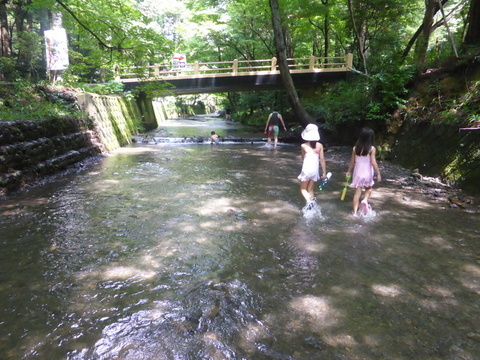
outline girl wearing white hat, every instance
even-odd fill
[[[315,206],[314,186],[315,182],[326,177],[326,165],[324,157],[323,145],[319,142],[320,138],[318,127],[314,124],[308,124],[301,135],[306,142],[301,145],[303,163],[301,172],[298,178],[301,181],[300,190],[307,203],[306,207],[307,211]],[[322,177],[319,176],[319,162],[322,168]]]

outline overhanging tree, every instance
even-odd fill
[[[468,13],[467,24],[468,28],[465,37],[465,44],[470,45],[476,45],[480,44],[480,1],[476,0],[471,0],[470,2],[469,15]]]
[[[26,71],[36,75],[40,72],[43,43],[43,30],[50,28],[44,20],[48,11],[63,12],[63,24],[69,34],[70,58],[75,76],[91,73],[91,80],[98,75],[98,70],[106,67],[112,69],[116,63],[126,63],[131,64],[152,61],[171,54],[170,42],[150,27],[150,19],[139,11],[133,0],[0,0],[0,74],[14,80],[17,75],[10,68],[23,71],[20,75],[27,77]]]
[[[282,24],[279,5],[277,0],[270,0],[271,15],[274,34],[277,56],[277,60],[284,88],[287,94],[287,97],[292,108],[300,122],[304,127],[314,119],[310,116],[301,103],[288,67],[286,51],[286,46],[284,32],[282,28]]]

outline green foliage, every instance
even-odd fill
[[[76,106],[74,96],[60,88],[56,89],[42,86],[35,86],[24,80],[19,80],[2,88],[0,104],[0,120],[4,121],[23,120],[42,118],[56,118],[68,116],[74,116],[80,114]]]
[[[106,83],[100,84],[88,85],[84,85],[83,88],[84,91],[103,95],[116,94],[120,94],[124,93],[124,87],[125,87],[123,83],[112,81]]]
[[[152,62],[159,62],[166,58],[169,58],[173,51],[172,42],[151,26],[153,20],[140,11],[136,1],[130,0],[70,0],[66,1],[44,0],[34,0],[29,9],[40,16],[48,10],[52,10],[63,13],[63,25],[69,36],[69,52],[70,62],[69,71],[77,76],[80,81],[93,83],[113,80],[113,68],[118,65],[129,65]],[[37,44],[43,45],[43,41],[37,41]],[[69,78],[73,80],[73,75]]]
[[[136,5],[131,1],[106,0],[96,1],[71,0],[68,4],[69,8],[74,12],[77,18],[86,28],[82,26],[68,14],[64,15],[64,24],[71,31],[79,35],[72,38],[71,45],[76,54],[73,58],[72,66],[88,64],[90,66],[83,69],[82,74],[90,72],[90,78],[94,77],[98,79],[102,74],[93,72],[105,68],[113,69],[116,64],[138,64],[151,61],[157,62],[163,59],[163,54],[172,54],[171,43],[165,37],[159,34],[149,27],[150,19],[146,18],[141,12],[136,9]],[[93,31],[95,37],[91,36]]]
[[[114,74],[113,69],[103,65],[102,52],[91,52],[80,49],[77,51],[74,49],[70,49],[69,52],[70,64],[68,69],[63,73],[63,77],[68,84],[69,81],[76,82],[84,82],[93,83],[113,80]]]
[[[366,116],[366,120],[383,121],[381,120],[387,121],[390,116],[392,111],[397,108],[402,106],[405,102],[405,95],[407,94],[407,90],[405,87],[406,81],[414,75],[414,68],[406,68],[395,71],[390,68],[391,72],[387,72],[387,71],[373,75],[373,80],[371,86],[369,87],[371,100],[367,107],[368,110]]]
[[[230,107],[234,113],[233,118],[237,121],[241,121],[243,124],[255,126],[263,126],[269,113],[274,109],[276,109],[284,114],[289,107],[285,92],[281,90],[274,90],[272,91],[262,91],[235,93],[228,93],[222,103],[223,108]]]
[[[366,122],[382,126],[389,120],[392,111],[405,103],[406,88],[405,84],[412,74],[412,69],[407,69],[380,73],[370,77],[359,75],[346,81],[334,84],[319,92],[315,98],[308,100],[305,104],[306,110],[316,118],[325,121],[325,128],[339,132],[345,125],[356,127],[355,123],[361,125]]]
[[[19,32],[18,37],[16,43],[16,49],[18,56],[18,58],[16,66],[20,74],[24,76],[28,76],[32,69],[39,69],[43,66],[42,59],[43,46],[44,42],[43,38],[38,34],[34,32],[27,31]],[[39,76],[34,76],[37,78]]]
[[[341,82],[334,84],[317,95],[318,99],[310,100],[305,108],[309,109],[314,117],[322,117],[326,121],[324,126],[329,129],[333,130],[345,123],[357,122],[365,119],[367,113],[366,104],[370,103],[368,83],[362,78],[358,78],[353,80]]]
[[[187,117],[191,115],[200,114],[205,114],[207,110],[206,104],[196,95],[186,95],[175,98],[175,107],[179,115],[183,117]]]
[[[269,17],[268,2],[264,1],[259,2],[243,1],[227,1],[222,3],[189,0],[186,4],[191,11],[186,19],[189,23],[185,23],[179,29],[184,40],[181,46],[190,58],[194,58],[199,61],[222,61],[236,59],[242,60],[271,58],[274,54],[273,41],[273,35],[271,29],[271,21]]]
[[[173,87],[170,83],[163,81],[149,81],[142,84],[135,88],[133,92],[136,96],[141,93],[145,93],[147,97],[152,99],[161,97],[174,96],[173,92],[169,90]]]
[[[0,73],[9,79],[15,79],[26,72],[43,74],[42,51],[44,44],[41,29],[47,28],[48,11],[63,12],[63,24],[69,36],[70,68],[62,74],[62,84],[72,86],[80,82],[106,84],[85,88],[89,91],[107,94],[124,92],[114,80],[116,66],[148,65],[169,62],[173,52],[186,54],[189,62],[217,61],[270,58],[276,54],[268,1],[194,0],[173,0],[165,2],[153,0],[33,0],[29,2],[17,1],[6,8],[8,20],[19,22],[12,29],[12,57],[0,57]],[[403,103],[405,81],[411,74],[411,70],[398,68],[398,58],[421,23],[425,6],[422,0],[383,0],[355,1],[350,9],[345,0],[313,1],[301,0],[279,0],[289,56],[298,58],[312,55],[321,56],[344,56],[347,51],[355,51],[354,66],[361,68],[359,39],[353,31],[354,27],[361,30],[366,60],[365,64],[371,77],[359,78],[352,82],[330,86],[315,100],[302,100],[313,117],[326,119],[326,126],[333,128],[340,124],[367,121],[378,123],[386,122],[392,110]],[[223,94],[222,105],[231,107],[236,114],[236,118],[260,123],[270,107],[279,107],[284,112],[289,106],[282,92],[257,92],[241,94]],[[467,12],[467,5],[459,0],[448,1],[451,28],[458,40]],[[431,47],[428,58],[433,62],[450,48],[445,30],[442,26],[434,33],[440,45]],[[169,84],[153,83],[137,89],[150,97],[171,96]],[[15,15],[24,10],[29,12],[32,26]],[[472,116],[477,109],[473,106],[469,106]],[[414,58],[407,58],[413,64]]]
[[[436,98],[437,100],[435,106],[439,109],[436,109],[437,115],[435,118],[435,123],[448,124],[459,124],[462,126],[476,126],[480,125],[480,81],[474,81],[470,83],[467,90],[464,90],[455,94],[451,94],[451,90],[452,84],[444,80],[440,87],[439,85],[437,90],[438,94]],[[450,93],[448,97],[446,96]]]
[[[2,74],[4,78],[9,79],[13,79],[17,77],[18,73],[15,67],[15,59],[7,57],[0,57],[0,74]]]

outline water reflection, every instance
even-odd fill
[[[0,351],[5,359],[246,359],[417,358],[474,358],[480,347],[466,335],[477,331],[479,279],[478,250],[478,215],[443,208],[409,192],[410,201],[404,201],[405,190],[387,183],[371,197],[377,215],[370,221],[350,218],[350,201],[340,201],[343,168],[334,153],[327,153],[328,168],[334,175],[327,188],[318,195],[319,208],[308,217],[301,212],[303,204],[296,179],[301,166],[298,147],[284,144],[277,149],[267,148],[262,144],[139,144],[121,149],[81,175],[10,197],[1,203],[0,304]]]

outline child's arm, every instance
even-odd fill
[[[320,162],[322,169],[322,176],[320,177],[325,178],[326,176],[326,162],[325,162],[323,146],[321,143],[317,143],[319,146],[319,151],[318,149],[319,154]]]
[[[373,150],[371,152],[371,163],[377,175],[377,180],[380,181],[382,180],[381,175],[376,159],[376,150],[374,147]]]
[[[352,151],[351,159],[350,160],[348,169],[346,175],[347,178],[351,176],[351,172],[354,166],[355,162],[355,146]]]
[[[282,124],[285,131],[287,131],[283,118],[281,114],[278,114],[278,116]]]

